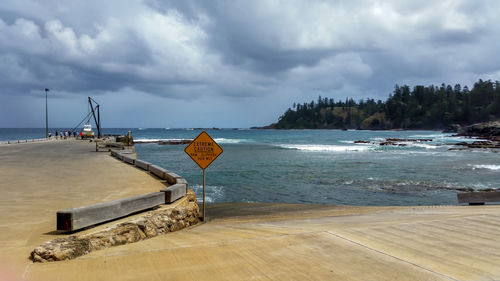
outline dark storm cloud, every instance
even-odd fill
[[[319,94],[339,98],[350,96],[356,98],[369,97],[385,99],[395,84],[410,84],[471,83],[479,79],[498,79],[500,68],[498,32],[500,8],[499,1],[377,1],[373,0],[323,1],[294,0],[290,1],[230,1],[226,0],[200,1],[146,0],[142,1],[51,1],[7,0],[0,8],[0,82],[3,86],[2,95],[17,96],[32,95],[49,86],[68,95],[97,94],[119,96],[125,92],[140,99],[148,99],[147,95],[183,101],[210,98],[214,105],[231,103],[235,106],[261,108],[263,104],[276,104],[274,116],[292,103],[307,101]],[[241,120],[251,120],[256,116],[240,116]]]
[[[339,85],[355,84],[361,89],[385,96],[395,83],[426,83],[447,82],[456,74],[458,80],[468,76],[466,83],[481,75],[494,75],[499,69],[486,67],[496,63],[495,59],[486,60],[486,54],[494,50],[492,33],[498,33],[491,23],[496,20],[494,15],[500,5],[492,1],[484,1],[473,4],[459,1],[438,3],[430,1],[401,2],[353,1],[317,1],[310,4],[300,1],[283,2],[263,1],[254,1],[250,4],[239,1],[182,2],[179,6],[175,1],[150,1],[151,5],[162,12],[174,8],[193,20],[206,16],[211,20],[204,28],[209,35],[207,46],[220,53],[224,64],[246,69],[252,72],[272,76],[281,80],[286,73],[302,67],[314,69],[324,61],[343,53],[357,53],[364,64],[373,71],[367,77],[365,72],[346,72],[339,68],[330,69],[324,68],[332,76],[341,77],[343,81],[330,79],[330,90],[342,89]],[[291,83],[307,91],[315,87],[303,79],[288,75],[293,81],[282,80],[278,87]],[[328,80],[320,81],[313,79],[315,83],[329,85]],[[295,80],[303,80],[303,85],[296,85]],[[486,40],[490,46],[478,44]],[[344,63],[361,63],[358,61]]]

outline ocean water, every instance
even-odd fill
[[[206,169],[206,192],[208,202],[271,202],[362,205],[416,205],[457,204],[456,194],[458,189],[465,188],[481,189],[490,188],[500,188],[500,154],[490,151],[450,151],[454,143],[473,140],[433,131],[351,131],[329,130],[207,130],[213,139],[221,145],[225,152]],[[202,172],[183,150],[185,145],[163,145],[144,143],[136,145],[136,151],[141,159],[154,163],[184,176],[200,198],[202,187]],[[143,141],[163,139],[194,138],[202,131],[196,130],[136,129],[132,133],[136,141]],[[354,144],[355,140],[378,141],[387,138],[429,138],[433,141],[419,143],[407,142],[405,146],[382,146],[375,144]]]
[[[206,130],[225,151],[206,170],[206,194],[208,202],[273,202],[341,205],[434,205],[457,204],[456,194],[458,189],[465,188],[481,189],[490,188],[500,188],[500,153],[478,150],[450,151],[454,143],[463,141],[470,142],[474,140],[433,131],[354,131],[326,130],[241,130]],[[184,129],[140,129],[104,129],[105,134],[124,134],[130,130],[136,142],[135,148],[140,159],[156,164],[183,176],[200,199],[202,190],[202,171],[184,152],[185,145],[159,145],[155,143],[139,143],[143,141],[188,138],[195,138],[202,130]],[[355,140],[380,141],[386,138],[429,138],[433,141],[419,143],[407,142],[405,146],[382,146],[375,144],[355,144]],[[8,138],[7,129],[0,129],[0,141]],[[33,138],[43,137],[45,130],[35,129],[40,131],[38,136],[32,132]]]
[[[28,140],[44,138],[46,132],[45,128],[0,128],[0,143],[10,141],[24,140]]]

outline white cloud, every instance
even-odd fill
[[[246,108],[261,108],[266,100],[283,104],[306,101],[318,92],[338,98],[347,96],[364,97],[369,93],[384,99],[395,83],[470,83],[480,78],[495,77],[500,71],[498,32],[496,27],[500,25],[500,2],[455,0],[393,1],[367,0],[335,1],[319,0],[265,1],[186,1],[158,0],[136,1],[44,1],[43,5],[33,0],[5,0],[0,9],[0,60],[3,66],[0,79],[7,94],[24,95],[48,86],[71,95],[92,93],[118,96],[123,92],[141,99],[145,93],[186,102],[198,98],[209,98],[222,104],[242,105]],[[256,117],[247,115],[240,118],[248,126]]]
[[[345,81],[358,81],[369,78],[373,72],[370,66],[363,62],[361,57],[355,53],[342,53],[323,59],[317,64],[313,66],[306,66],[300,65],[290,70],[287,76],[287,83],[288,83],[297,87],[305,87],[304,90],[320,90],[324,92],[330,92],[338,90],[344,86]]]

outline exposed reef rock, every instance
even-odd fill
[[[461,129],[462,128],[461,125],[457,124],[452,124],[442,131],[444,133],[458,133]]]
[[[198,223],[200,214],[195,194],[189,189],[187,196],[183,198],[173,207],[163,206],[155,210],[151,211],[136,219],[118,224],[112,227],[93,233],[77,236],[76,235],[55,239],[45,243],[31,251],[30,259],[35,262],[47,262],[73,259],[96,250],[126,244],[133,243],[160,235],[179,230]]]
[[[464,127],[459,130],[457,136],[464,136],[474,138],[479,138],[487,140],[481,140],[475,141],[471,143],[463,142],[459,142],[454,145],[462,147],[450,148],[450,150],[456,150],[479,149],[494,149],[493,152],[500,148],[500,122],[496,121],[495,122],[483,123],[479,123]]]
[[[407,146],[409,142],[410,143],[433,142],[432,141],[432,139],[416,139],[396,138],[386,138],[385,140],[381,141],[372,141],[358,140],[354,141],[354,143],[359,144],[373,144],[383,146]]]
[[[491,141],[487,140],[489,141],[475,141],[471,143],[464,142],[460,142],[455,144],[457,146],[461,146],[463,147],[451,148],[448,150],[464,150],[477,148],[482,149],[500,149],[500,142],[498,141]]]
[[[500,121],[484,123],[479,123],[464,127],[459,130],[458,133],[459,136],[463,136],[478,137],[492,140],[493,139],[497,139],[500,135]]]

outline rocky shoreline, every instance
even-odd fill
[[[373,144],[383,146],[406,146],[410,143],[415,143],[430,142],[433,140],[431,139],[416,139],[396,138],[387,138],[382,141],[372,141],[358,140],[353,142],[356,144]]]
[[[458,125],[451,126],[449,129],[442,131],[448,133],[453,132],[458,133],[452,136],[456,137],[456,136],[479,139],[477,141],[471,142],[460,142],[453,144],[460,147],[455,147],[448,149],[451,150],[486,149],[492,149],[496,152],[500,147],[500,122],[496,121],[497,122],[479,123],[468,126],[462,127]],[[357,140],[353,142],[356,144],[370,144],[384,146],[407,146],[410,144],[432,142],[432,139],[427,139],[423,138],[419,139],[397,138],[387,138],[380,141]]]
[[[490,140],[499,141],[500,139],[500,121],[494,121],[496,122],[478,123],[467,126],[458,128],[457,131],[457,136],[461,136],[476,137],[482,138]]]
[[[460,136],[474,138],[483,139],[485,140],[475,141],[471,143],[464,142],[456,143],[457,146],[462,146],[462,148],[453,148],[449,150],[458,150],[479,148],[482,149],[500,149],[500,124],[499,120],[494,122],[482,123],[473,124],[469,126],[463,127],[458,128],[456,136]]]

